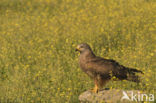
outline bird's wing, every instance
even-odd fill
[[[115,75],[121,75],[121,74],[125,75],[126,74],[124,70],[120,64],[114,60],[101,58],[102,57],[96,57],[88,61],[87,65],[88,69],[87,67],[88,70],[99,74],[106,75],[112,75],[110,74]]]
[[[101,58],[102,57],[95,57],[91,59],[87,62],[85,67],[87,67],[86,70],[90,71],[96,74],[100,74],[102,77],[107,78],[114,77],[114,76],[119,79],[121,80],[125,80],[124,79],[136,82],[139,82],[138,76],[137,76],[134,74],[138,72],[142,73],[142,72],[136,69],[129,68],[119,64],[119,63],[114,60]]]

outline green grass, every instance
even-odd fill
[[[74,51],[77,44],[84,42],[90,44],[96,55],[115,60],[124,65],[142,70],[145,74],[141,76],[142,80],[142,83],[138,85],[137,84],[125,81],[121,82],[109,82],[105,87],[131,90],[140,89],[148,93],[154,93],[154,89],[156,88],[156,84],[155,55],[156,50],[155,45],[156,38],[155,34],[156,27],[156,23],[155,19],[156,15],[156,4],[155,0],[87,0],[74,0],[76,1],[68,0],[1,0],[0,3],[0,102],[5,103],[29,103],[33,102],[64,103],[64,102],[71,103],[77,103],[79,94],[93,87],[92,80],[84,73],[80,70],[78,63],[78,54]]]

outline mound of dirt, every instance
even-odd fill
[[[79,99],[80,103],[129,103],[136,102],[135,100],[137,100],[138,103],[139,101],[136,99],[138,99],[137,97],[138,93],[142,93],[140,91],[136,90],[128,91],[124,90],[110,89],[104,89],[106,90],[102,90],[97,93],[94,93],[89,90],[84,92],[81,95],[80,93]],[[130,97],[133,95],[136,97],[134,98]],[[137,95],[134,95],[135,94]]]

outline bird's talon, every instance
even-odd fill
[[[100,90],[94,88],[89,90],[89,91],[93,93],[98,93],[99,91]]]

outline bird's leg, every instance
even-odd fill
[[[98,93],[99,89],[98,83],[97,80],[94,80],[95,86],[93,90],[91,90],[95,93]]]
[[[99,90],[98,85],[95,84],[95,86],[93,90],[94,93],[98,93]]]
[[[101,78],[100,84],[100,88],[101,90],[103,86],[104,87],[109,80],[102,80]]]

